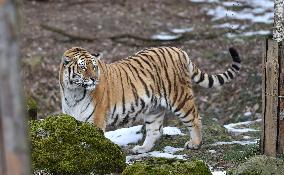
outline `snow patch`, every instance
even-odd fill
[[[184,150],[184,148],[177,148],[169,146],[166,146],[164,149],[164,151],[165,153],[174,154],[175,152]]]
[[[248,1],[244,0],[240,0],[236,2],[230,1],[224,2],[220,5],[215,8],[211,9],[206,9],[208,15],[213,16],[213,20],[218,20],[224,18],[229,18],[243,20],[249,20],[252,22],[259,23],[257,22],[264,23],[269,23],[269,24],[273,22],[273,11],[274,5],[272,0],[252,0]],[[231,7],[234,6],[242,6],[245,8],[241,10],[239,11],[229,10],[225,7]],[[246,6],[250,7],[252,8],[246,8]]]
[[[253,124],[257,122],[260,122],[261,120],[262,119],[258,119],[254,121],[250,121],[235,123],[233,123],[225,125],[223,126],[229,131],[227,132],[238,133],[255,132],[260,130],[248,128],[235,128],[235,127],[243,125],[248,125]]]
[[[188,155],[174,155],[170,153],[158,151],[151,151],[153,152],[144,153],[136,155],[130,155],[126,156],[126,163],[128,163],[128,164],[133,162],[133,161],[147,157],[153,157],[166,158],[173,159],[173,158],[177,159],[181,159],[185,160],[187,156]]]
[[[225,145],[230,145],[234,144],[247,145],[256,144],[259,139],[256,139],[252,141],[246,141],[248,140],[242,141],[238,141],[224,142],[217,142],[213,144],[212,145],[212,146]]]
[[[180,129],[176,127],[172,127],[168,126],[169,127],[164,127],[163,130],[163,135],[184,135],[186,134],[182,133]]]
[[[208,150],[209,153],[214,154],[218,152],[215,150]]]
[[[118,129],[114,131],[110,131],[105,133],[105,137],[109,139],[116,144],[120,145],[121,146],[125,146],[131,143],[136,143],[143,138],[143,134],[141,133],[142,125],[138,125],[133,127],[125,128]]]
[[[179,34],[184,33],[191,32],[195,29],[192,27],[190,28],[175,28],[170,30],[171,32]]]
[[[214,171],[213,173],[212,171],[212,175],[226,175],[226,171]]]
[[[271,32],[266,30],[260,30],[258,31],[244,32],[243,35],[246,36],[263,35],[267,35],[271,34]],[[251,115],[251,112],[247,112],[243,115],[247,116]]]
[[[136,126],[131,127],[127,128],[123,128],[112,131],[107,132],[105,133],[105,137],[109,139],[116,144],[117,144],[120,146],[125,146],[129,144],[134,144],[141,140],[143,137],[143,135],[141,131],[142,127],[142,125],[138,125]],[[172,127],[168,126],[163,128],[163,134],[166,135],[172,135],[170,136],[177,135],[184,135],[186,134],[182,133],[180,129],[176,127]]]
[[[251,136],[243,136],[243,138],[249,140],[247,139],[251,139]]]
[[[174,40],[178,38],[179,37],[181,36],[179,35],[174,35],[163,32],[161,32],[161,33],[153,35],[151,38],[153,39],[162,40]]]

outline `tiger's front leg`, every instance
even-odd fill
[[[151,112],[146,116],[144,120],[146,125],[146,137],[142,146],[139,145],[135,146],[132,150],[135,154],[148,152],[154,147],[157,140],[159,140],[162,135],[163,127],[163,123],[165,112],[165,111],[156,110]]]

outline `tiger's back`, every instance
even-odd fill
[[[235,49],[230,49],[231,56],[233,57],[233,64],[226,72],[216,75],[209,75],[203,72],[193,64],[186,53],[180,49],[173,47],[161,47],[157,48],[152,48],[141,51],[130,57],[111,64],[104,64],[101,60],[96,59],[97,68],[100,73],[97,77],[99,82],[94,88],[87,91],[82,82],[78,84],[75,94],[79,94],[78,89],[82,91],[85,96],[91,103],[92,111],[88,116],[82,117],[83,114],[77,114],[77,120],[79,116],[84,119],[88,119],[93,118],[92,122],[96,125],[103,129],[108,125],[131,124],[143,117],[146,124],[147,135],[142,146],[137,146],[132,149],[136,153],[142,153],[151,150],[157,139],[161,137],[164,116],[166,111],[171,111],[188,127],[191,138],[191,140],[186,143],[186,147],[192,149],[196,149],[200,146],[202,138],[201,135],[201,120],[194,102],[194,98],[191,86],[192,81],[204,87],[216,87],[231,81],[236,75],[240,67],[240,59]],[[87,64],[88,60],[83,64],[79,65],[86,58],[79,55],[73,63],[78,66],[77,70],[88,71],[88,67],[93,67]],[[66,94],[64,92],[68,83],[61,81],[62,95]],[[69,106],[67,110],[62,111],[72,111],[75,107]],[[66,68],[62,63],[61,70],[73,70]],[[60,77],[63,77],[64,71],[61,71]],[[70,54],[66,54],[63,56],[68,58]],[[82,49],[85,55],[87,50]],[[76,49],[75,53],[81,53]],[[73,73],[65,72],[65,75]],[[63,102],[67,98],[62,98]]]

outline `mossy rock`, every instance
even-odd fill
[[[125,162],[126,156],[121,152],[120,148],[105,137],[102,131],[91,124],[77,121],[73,117],[62,114],[61,115],[49,116],[44,120],[41,121],[37,120],[30,122],[30,134],[32,150],[32,165],[33,171],[37,171],[42,170],[47,173],[55,175],[85,175],[93,173],[96,174],[100,174],[121,173],[126,166]]]
[[[227,172],[228,175],[266,175],[271,174],[280,175],[284,175],[284,161],[280,159],[265,156],[261,155],[263,156],[256,156],[252,157],[249,159],[244,163],[240,165],[236,168],[232,169]]]
[[[128,166],[123,172],[122,175],[211,175],[211,173],[208,167],[204,162],[199,160],[193,161],[178,160],[174,159],[158,158],[149,158],[149,159],[142,162],[137,162],[132,165]]]
[[[38,111],[37,106],[37,104],[35,100],[31,97],[26,97],[26,108],[27,114],[29,119],[34,120],[38,119],[37,118],[37,109]]]

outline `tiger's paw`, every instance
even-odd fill
[[[151,149],[148,148],[144,146],[137,145],[132,149],[132,153],[137,154],[145,153],[150,151]]]
[[[201,143],[197,144],[194,144],[192,141],[192,140],[189,141],[185,143],[185,148],[187,149],[196,150],[200,148],[201,147]]]

